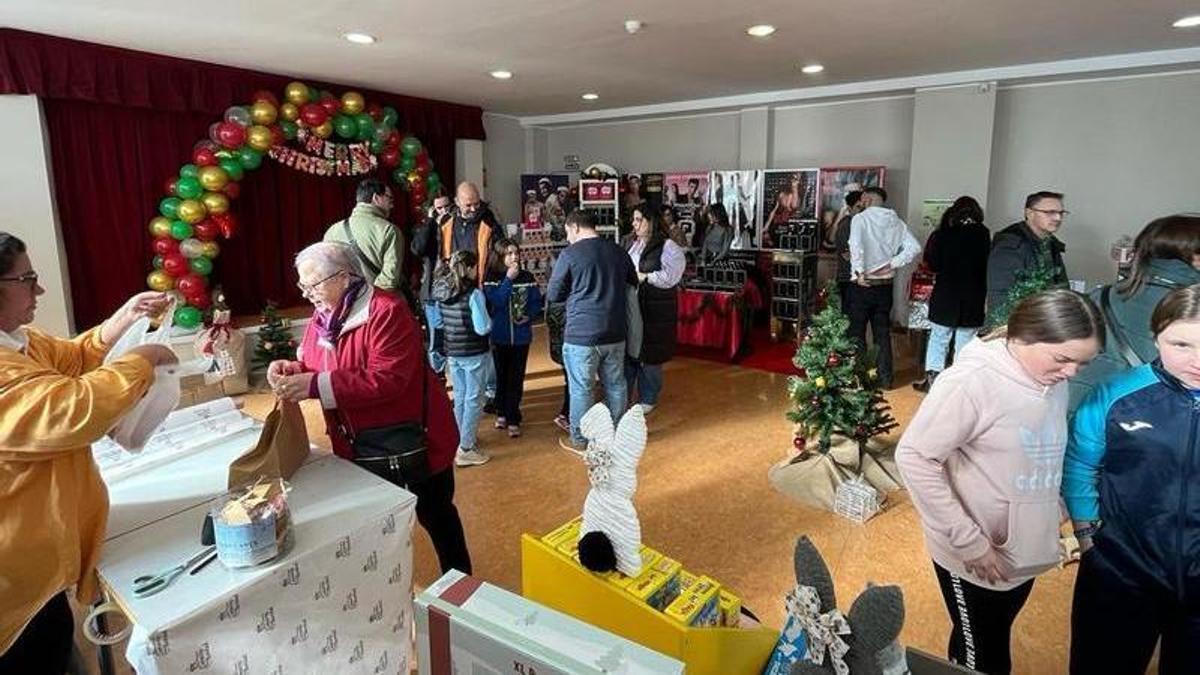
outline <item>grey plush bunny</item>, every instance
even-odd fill
[[[904,651],[897,640],[904,623],[904,603],[901,589],[897,586],[868,586],[853,603],[846,618],[850,627],[851,634],[840,636],[850,647],[843,659],[850,675],[900,675],[908,672]],[[820,600],[820,612],[824,614],[837,608],[834,586],[829,570],[821,555],[806,535],[797,540],[794,558],[794,566],[798,585],[814,588]],[[792,665],[792,675],[817,675],[837,672],[830,657],[827,653],[819,666],[806,658]]]

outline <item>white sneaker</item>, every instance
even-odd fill
[[[639,404],[641,408],[643,415],[649,415],[655,408],[657,404]]]
[[[467,449],[459,448],[456,453],[455,464],[460,467],[475,466],[481,465],[490,461],[491,457],[477,448],[473,449]]]

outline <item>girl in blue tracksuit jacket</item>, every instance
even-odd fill
[[[1083,551],[1073,599],[1070,673],[1144,673],[1160,637],[1159,673],[1200,673],[1200,288],[1199,284],[1171,291],[1155,308],[1150,325],[1160,358],[1116,377],[1095,389],[1076,412],[1064,462],[1062,492]]]
[[[520,410],[530,344],[532,340],[532,318],[542,313],[542,294],[532,274],[521,268],[520,247],[514,240],[502,239],[496,243],[493,259],[497,262],[484,286],[492,320],[492,351],[496,374],[496,394],[494,400],[497,416],[494,428],[506,429],[511,438],[519,437],[522,415]]]

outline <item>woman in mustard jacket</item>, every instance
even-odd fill
[[[95,587],[93,571],[103,542],[108,509],[107,492],[92,458],[90,444],[105,435],[138,401],[153,382],[154,366],[176,362],[172,351],[161,345],[142,346],[104,366],[102,361],[108,349],[136,319],[162,312],[169,300],[165,294],[148,292],[136,295],[103,324],[71,340],[57,338],[25,326],[33,320],[41,288],[22,241],[0,231],[0,673],[64,673],[71,650],[74,622],[65,590],[76,585],[79,602],[91,602]]]

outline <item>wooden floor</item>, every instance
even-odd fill
[[[745,604],[769,625],[781,625],[784,595],[793,586],[792,551],[796,537],[807,533],[826,557],[844,610],[869,581],[902,585],[908,619],[901,640],[926,651],[944,656],[949,622],[922,539],[916,514],[903,492],[893,494],[891,507],[863,526],[795,503],[773,491],[767,480],[767,469],[785,455],[790,443],[785,376],[700,360],[678,359],[667,365],[665,390],[659,406],[649,417],[650,438],[640,469],[636,503],[646,544],[680,560],[687,569],[712,576],[741,596]],[[492,429],[489,416],[481,424],[480,445],[495,458],[484,466],[457,470],[457,502],[466,530],[477,576],[511,590],[520,592],[520,533],[543,533],[580,513],[587,488],[586,472],[579,459],[557,447],[558,430],[551,422],[562,400],[563,381],[540,336],[531,353],[526,389],[524,437],[515,441]],[[1065,673],[1073,567],[1041,576],[1014,629],[1014,673]],[[427,536],[418,527],[416,584],[424,586],[438,577],[436,564]],[[910,419],[921,397],[905,385],[887,396],[901,425]],[[327,448],[318,409],[305,405],[311,437]],[[246,410],[261,417],[270,407],[269,396],[247,396]]]

